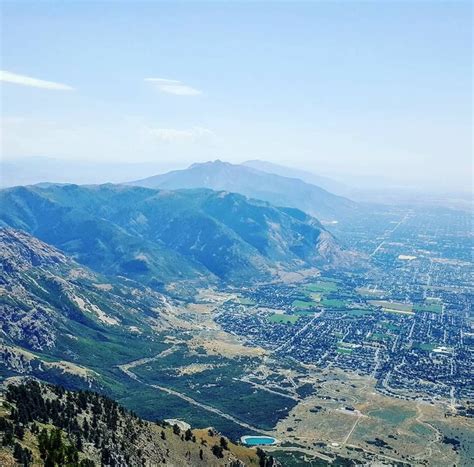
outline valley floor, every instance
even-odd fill
[[[270,452],[295,452],[299,455],[331,462],[338,456],[366,461],[375,459],[388,464],[396,462],[412,465],[469,465],[473,453],[469,451],[469,440],[474,434],[474,424],[471,419],[454,416],[445,402],[436,404],[419,400],[406,400],[385,395],[376,389],[376,380],[372,377],[333,367],[323,369],[283,358],[268,350],[252,346],[243,340],[216,327],[213,318],[220,305],[236,296],[203,291],[200,303],[186,307],[186,315],[193,328],[191,339],[172,341],[167,349],[152,357],[137,360],[120,365],[120,370],[130,378],[151,390],[180,400],[187,405],[221,419],[223,428],[230,421],[234,436],[255,433],[273,436],[280,441],[278,446],[264,448]],[[460,440],[460,447],[455,448],[442,440],[451,437],[454,432]],[[187,374],[186,382],[174,375]],[[279,416],[271,420],[268,414],[277,412]],[[186,417],[189,408],[182,411],[182,417]]]

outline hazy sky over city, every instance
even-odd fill
[[[472,15],[470,2],[310,2],[302,3],[144,2],[2,2],[2,157],[12,159],[34,156],[118,162],[154,161],[168,167],[182,167],[193,162],[220,158],[234,163],[255,158],[291,165],[326,175],[378,176],[421,186],[441,186],[453,189],[469,189],[472,181]]]

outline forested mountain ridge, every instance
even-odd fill
[[[309,267],[353,267],[357,260],[353,254],[342,249],[332,235],[315,219],[296,209],[275,207],[265,202],[249,199],[239,194],[202,189],[170,191],[118,185],[83,186],[71,185],[52,185],[45,187],[17,187],[0,191],[0,200],[3,208],[0,214],[0,225],[21,229],[73,256],[77,261],[99,272],[110,275],[122,275],[159,288],[168,283],[183,280],[199,280],[208,285],[217,279],[232,282],[269,278],[279,269],[295,269]]]
[[[162,421],[152,422],[144,421],[109,398],[87,391],[69,391],[59,386],[47,385],[30,379],[22,380],[14,379],[3,386],[0,396],[0,432],[2,440],[0,451],[1,466],[30,465],[85,467],[100,466],[150,466],[164,464],[177,467],[186,466],[233,466],[258,465],[270,467],[278,464],[260,451],[238,447],[211,429],[202,434],[202,430],[182,430],[176,425],[172,426]]]

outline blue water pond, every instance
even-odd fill
[[[276,443],[276,439],[272,437],[268,436],[243,436],[241,439],[242,443],[243,443],[248,446],[269,445],[275,444]]]

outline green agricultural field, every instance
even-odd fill
[[[413,310],[413,305],[408,303],[395,302],[378,300],[369,300],[369,303],[375,306],[380,307],[381,307],[385,310],[389,310],[405,312],[412,312]]]
[[[317,281],[319,282],[308,284],[307,284],[305,288],[309,291],[312,292],[334,292],[338,290],[338,286],[339,285],[334,282],[330,281]]]
[[[292,306],[299,309],[306,310],[316,307],[319,304],[317,303],[312,301],[308,301],[299,299],[293,301]]]
[[[346,354],[350,354],[352,353],[354,349],[353,348],[350,344],[347,344],[342,341],[339,341],[337,345],[337,352],[340,353]]]
[[[426,312],[439,314],[442,313],[443,306],[439,303],[432,303],[426,302],[423,304],[418,304],[414,305],[413,310],[416,312]]]
[[[386,291],[378,289],[375,290],[362,287],[356,289],[356,292],[360,295],[361,295],[374,298],[378,297],[382,298],[385,294],[386,296]]]
[[[300,317],[300,316],[296,315],[292,315],[280,314],[275,313],[267,318],[269,322],[273,323],[290,324],[292,325],[296,323]]]
[[[381,310],[385,313],[389,313],[397,315],[405,315],[410,316],[416,314],[412,311],[403,311],[391,309],[387,309],[385,308]]]
[[[416,347],[422,350],[428,351],[430,352],[437,347],[438,347],[438,344],[432,343],[416,343],[415,346]]]
[[[345,308],[347,305],[345,300],[337,299],[326,299],[326,298],[322,300],[321,304],[325,307],[339,309]]]
[[[357,317],[360,316],[364,316],[373,313],[373,310],[369,309],[357,308],[345,308],[343,311],[351,316]]]
[[[317,301],[318,302],[320,301],[322,297],[321,293],[310,293],[309,296],[313,301]]]

